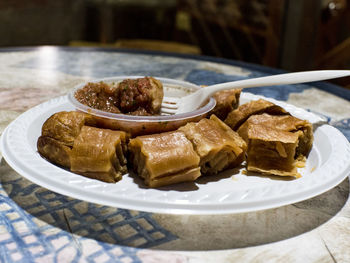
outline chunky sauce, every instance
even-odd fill
[[[75,98],[81,103],[92,108],[113,113],[122,113],[117,106],[117,100],[114,94],[116,89],[112,87],[103,82],[98,83],[89,83],[85,85],[82,89],[77,90],[75,94]]]
[[[151,77],[144,77],[146,78],[132,79],[127,79],[117,84],[108,84],[103,82],[93,83],[89,83],[82,88],[76,91],[75,98],[81,103],[95,109],[115,113],[119,113],[135,115],[158,115],[160,111],[160,107],[163,96],[163,86],[159,81]]]

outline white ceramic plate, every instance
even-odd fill
[[[114,207],[160,213],[185,214],[220,214],[246,212],[272,208],[304,200],[325,192],[340,183],[350,173],[350,148],[348,140],[336,129],[328,125],[322,125],[316,129],[314,145],[307,162],[306,167],[300,170],[302,178],[294,180],[285,180],[255,175],[244,175],[240,170],[229,170],[217,176],[201,178],[198,182],[181,184],[159,189],[146,189],[137,177],[125,175],[121,181],[115,184],[105,183],[80,176],[58,167],[41,158],[37,151],[36,144],[43,122],[54,113],[64,110],[72,110],[73,106],[69,104],[66,97],[60,97],[39,105],[22,114],[7,127],[1,138],[1,148],[3,156],[11,167],[24,177],[33,182],[52,191],[86,201]],[[314,123],[320,120],[317,116],[304,110],[285,103],[271,100],[283,107],[297,117],[307,119]],[[242,92],[241,101],[244,102],[262,97]]]

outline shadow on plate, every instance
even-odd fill
[[[201,176],[194,182],[185,182],[167,186],[164,186],[156,188],[157,190],[164,191],[169,191],[184,192],[195,191],[199,189],[200,188],[196,185],[199,184],[206,184],[212,182],[216,182],[220,180],[232,177],[234,174],[238,174],[240,170],[243,167],[239,167],[237,168],[231,169],[220,173],[219,175],[213,175]],[[143,181],[138,175],[133,172],[129,172],[129,176],[134,180],[132,181],[140,187],[138,188],[144,189],[148,189],[150,188],[146,186]]]
[[[19,175],[2,159],[0,167],[0,178],[2,186],[9,198],[5,196],[3,199],[14,211],[18,211],[32,233],[38,236],[37,240],[48,240],[41,237],[44,233],[51,233],[50,240],[58,239],[63,236],[82,245],[82,240],[91,239],[108,244],[115,244],[128,247],[149,248],[163,250],[215,250],[247,247],[270,243],[294,237],[312,230],[325,223],[336,215],[343,207],[349,196],[349,183],[347,179],[336,187],[319,196],[295,204],[267,210],[247,213],[223,215],[179,215],[157,214],[121,209],[99,205],[79,200],[58,194],[32,183]]]
[[[172,190],[173,191],[182,192],[193,191],[198,190],[198,186],[193,182],[185,182],[174,185],[159,187],[158,186],[157,190],[166,191]],[[138,176],[138,175],[131,171],[127,176],[130,176],[133,180],[134,183],[138,185],[139,188],[144,189],[149,189],[149,187],[147,187],[143,181],[143,179]]]

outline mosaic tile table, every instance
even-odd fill
[[[18,174],[2,159],[0,167],[0,262],[170,262],[350,262],[350,208],[348,179],[326,193],[302,202],[264,211],[224,215],[179,215],[157,214],[102,206],[78,200],[52,192],[28,181]],[[203,85],[270,74],[276,71],[258,66],[211,58],[178,56],[161,54],[106,50],[39,47],[40,48],[0,49],[0,127],[1,133],[8,124],[24,111],[51,98],[66,94],[76,84],[90,79],[121,75],[148,75],[180,79]],[[251,89],[250,92],[278,99],[326,116],[330,124],[341,130],[346,137],[350,140],[350,91],[327,83],[322,82],[303,85],[271,87]]]

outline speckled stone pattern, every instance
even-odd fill
[[[308,200],[274,209],[240,214],[207,216],[154,214],[102,206],[78,200],[55,193],[30,182],[17,173],[2,159],[0,169],[0,262],[205,262],[350,262],[350,212],[348,179],[325,193]],[[93,79],[121,75],[145,75],[180,79],[203,85],[266,75],[277,71],[257,66],[224,60],[146,53],[106,50],[41,47],[15,50],[7,49],[0,50],[0,131],[24,111],[51,98],[66,94],[78,83]],[[308,84],[258,88],[251,88],[249,92],[281,100],[311,111],[324,117],[350,140],[350,91],[327,83]]]

